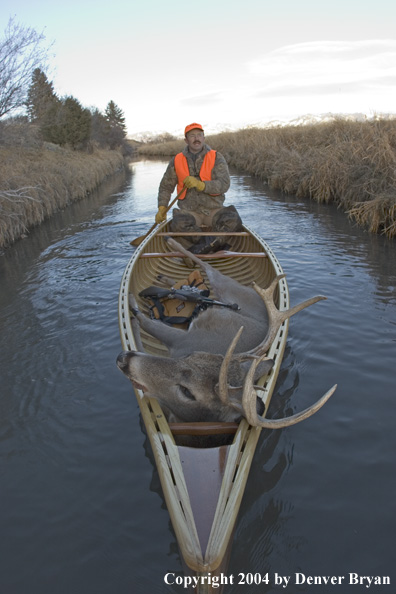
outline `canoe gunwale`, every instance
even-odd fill
[[[157,400],[144,396],[143,392],[134,388],[140,410],[152,448],[166,503],[183,560],[191,570],[200,574],[216,571],[221,565],[232,537],[255,449],[261,432],[260,428],[250,426],[245,419],[240,422],[235,432],[232,442],[228,447],[227,460],[222,481],[220,493],[206,550],[202,552],[178,449],[174,435]],[[121,340],[124,350],[136,350],[137,346],[129,314],[128,296],[133,270],[141,255],[150,251],[151,244],[156,235],[163,237],[168,234],[165,230],[168,223],[163,223],[140,244],[127,264],[121,282],[118,311]],[[258,382],[262,389],[257,393],[264,403],[267,412],[279,371],[286,343],[289,322],[287,319],[281,326],[268,352],[268,356],[274,359],[274,365],[269,375]],[[261,246],[267,257],[254,260],[260,262],[268,261],[272,267],[274,276],[284,273],[272,249],[254,232],[245,227],[240,241],[244,241],[244,237],[251,237]],[[278,308],[284,310],[289,308],[289,297],[286,279],[282,278],[278,284]],[[187,423],[192,431],[198,430],[193,423]]]

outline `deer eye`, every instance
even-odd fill
[[[184,396],[190,400],[196,400],[195,396],[194,396],[188,388],[182,385],[179,385],[179,387],[182,392]]]

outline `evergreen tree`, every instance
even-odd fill
[[[112,101],[110,101],[107,106],[105,110],[105,117],[109,125],[108,138],[110,148],[113,149],[117,147],[122,145],[124,140],[126,136],[126,129],[125,118],[122,110]]]
[[[55,144],[64,145],[65,141],[64,128],[62,124],[62,106],[63,108],[62,99],[57,102],[53,102],[43,114],[40,123],[40,127],[41,135],[44,141],[50,142]]]
[[[91,110],[91,140],[99,145],[104,147],[108,146],[110,129],[110,125],[106,117],[96,108]]]
[[[32,81],[28,91],[26,104],[29,118],[31,122],[39,122],[45,113],[54,102],[59,102],[59,101],[54,92],[53,83],[48,81],[46,74],[39,68],[36,68],[33,73],[32,77]]]
[[[43,117],[41,129],[44,140],[58,144],[62,146],[68,145],[74,149],[79,148],[83,148],[87,145],[90,138],[91,130],[91,121],[92,117],[90,111],[82,107],[78,100],[69,95],[57,104],[53,103]]]
[[[74,149],[80,146],[82,147],[86,145],[90,138],[91,130],[91,114],[88,109],[84,109],[81,105],[78,100],[72,97],[67,97],[64,101],[64,120],[66,144],[70,145]]]

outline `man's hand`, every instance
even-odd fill
[[[165,206],[159,206],[157,214],[155,216],[155,223],[159,224],[166,220],[167,207]]]
[[[204,191],[205,187],[205,183],[203,181],[199,180],[192,176],[187,176],[184,181],[184,185],[189,189],[195,188],[200,192]]]

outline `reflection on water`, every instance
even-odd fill
[[[133,162],[126,178],[110,180],[102,191],[56,215],[0,256],[0,326],[1,332],[0,465],[1,479],[0,593],[8,594],[71,594],[139,594],[181,591],[163,583],[164,573],[182,571],[170,523],[130,385],[114,366],[120,347],[117,314],[118,287],[131,252],[130,241],[149,230],[156,208],[156,192],[167,162],[150,160]],[[327,405],[308,421],[283,431],[262,431],[237,527],[229,572],[293,575],[296,571],[311,575],[346,575],[353,570],[363,575],[390,575],[394,581],[393,556],[396,493],[393,370],[396,351],[396,266],[394,243],[356,228],[336,208],[266,191],[261,182],[234,171],[227,203],[235,203],[245,222],[269,242],[287,274],[292,305],[314,294],[325,294],[329,298],[291,318],[288,344],[270,413],[274,418],[306,408],[337,381],[339,388]],[[249,586],[232,585],[225,594],[251,592]],[[260,593],[279,591],[273,584],[259,586]],[[330,586],[321,586],[320,592],[330,591]]]

